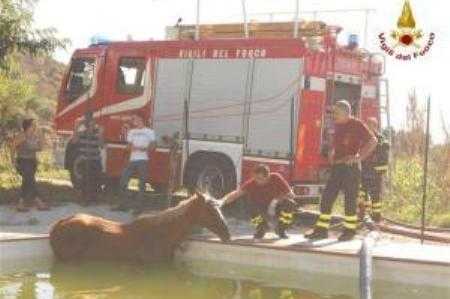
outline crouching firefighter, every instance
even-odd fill
[[[361,219],[366,214],[371,216],[372,220],[378,223],[381,219],[383,177],[388,169],[390,145],[386,138],[378,131],[378,122],[376,118],[369,118],[366,123],[368,127],[375,136],[377,140],[377,144],[375,149],[372,153],[366,160],[362,162],[361,185],[361,189],[360,196],[363,200],[361,207]]]
[[[331,173],[322,195],[320,206],[320,215],[312,232],[304,236],[309,239],[321,239],[328,238],[328,231],[330,224],[332,208],[340,190],[343,191],[345,198],[345,209],[344,232],[338,237],[339,241],[344,241],[352,239],[355,236],[358,223],[356,212],[357,210],[357,200],[360,182],[360,162],[368,157],[374,149],[377,143],[376,139],[367,127],[359,120],[351,116],[351,106],[346,100],[341,100],[336,102],[333,109],[334,127],[333,145],[328,154],[329,161],[331,165]]]
[[[252,171],[252,178],[241,185],[240,188],[224,196],[222,206],[223,207],[243,196],[246,195],[248,200],[251,217],[251,222],[255,228],[254,239],[262,239],[265,235],[269,227],[269,222],[275,222],[275,233],[281,238],[288,238],[285,231],[293,224],[294,216],[291,212],[295,209],[297,205],[294,199],[294,194],[286,180],[280,174],[271,172],[268,166],[262,164],[255,167]]]

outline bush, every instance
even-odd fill
[[[406,222],[412,224],[419,224],[421,220],[422,210],[423,186],[423,161],[418,157],[408,157],[404,156],[397,159],[394,164],[391,183],[391,189],[386,191],[383,207],[383,213],[388,217],[395,220]],[[447,177],[441,173],[436,165],[436,157],[431,154],[430,159],[426,207],[426,225],[442,225],[450,214],[449,208],[449,183]]]
[[[433,217],[432,221],[436,226],[444,228],[450,228],[450,212],[445,214],[439,215],[437,215]]]

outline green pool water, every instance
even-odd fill
[[[4,275],[0,276],[0,298],[10,299],[21,298],[44,298],[85,299],[104,298],[119,299],[136,298],[173,299],[177,298],[188,299],[358,299],[358,281],[336,277],[319,276],[307,273],[275,272],[267,268],[248,268],[237,265],[233,266],[208,265],[208,263],[184,264],[170,267],[164,266],[147,267],[120,263],[92,263],[54,264],[42,271],[35,271]],[[374,287],[374,299],[381,299],[450,298],[448,290],[427,289],[408,286],[393,285],[388,283],[376,283]]]
[[[192,274],[188,268],[183,266],[172,267],[158,266],[151,268],[127,264],[109,263],[85,263],[71,265],[63,264],[53,265],[49,271],[0,276],[0,298],[75,298],[79,299],[106,298],[153,298],[170,299],[174,298],[193,299],[245,298],[254,299],[276,298],[289,299],[293,298],[312,299],[320,299],[325,298],[336,299],[352,298],[347,296],[333,296],[323,297],[313,292],[280,287],[271,287],[257,282],[238,279],[209,277]]]

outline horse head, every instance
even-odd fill
[[[218,201],[208,195],[198,192],[194,194],[198,209],[198,213],[196,221],[198,225],[207,229],[218,236],[223,242],[229,241],[231,237],[228,228],[226,221],[220,210],[219,206]]]

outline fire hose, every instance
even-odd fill
[[[409,225],[404,225],[400,223],[396,224],[387,220],[388,221],[377,224],[374,224],[375,228],[376,229],[383,232],[419,239],[421,236],[420,228]],[[450,244],[450,234],[447,230],[443,229],[433,230],[426,229],[425,232],[424,239],[429,241]],[[306,210],[297,211],[297,218],[300,223],[306,225],[312,225],[315,221],[319,215],[319,213],[314,211]],[[331,223],[333,227],[339,226],[344,222],[344,217],[338,215],[332,216]]]

